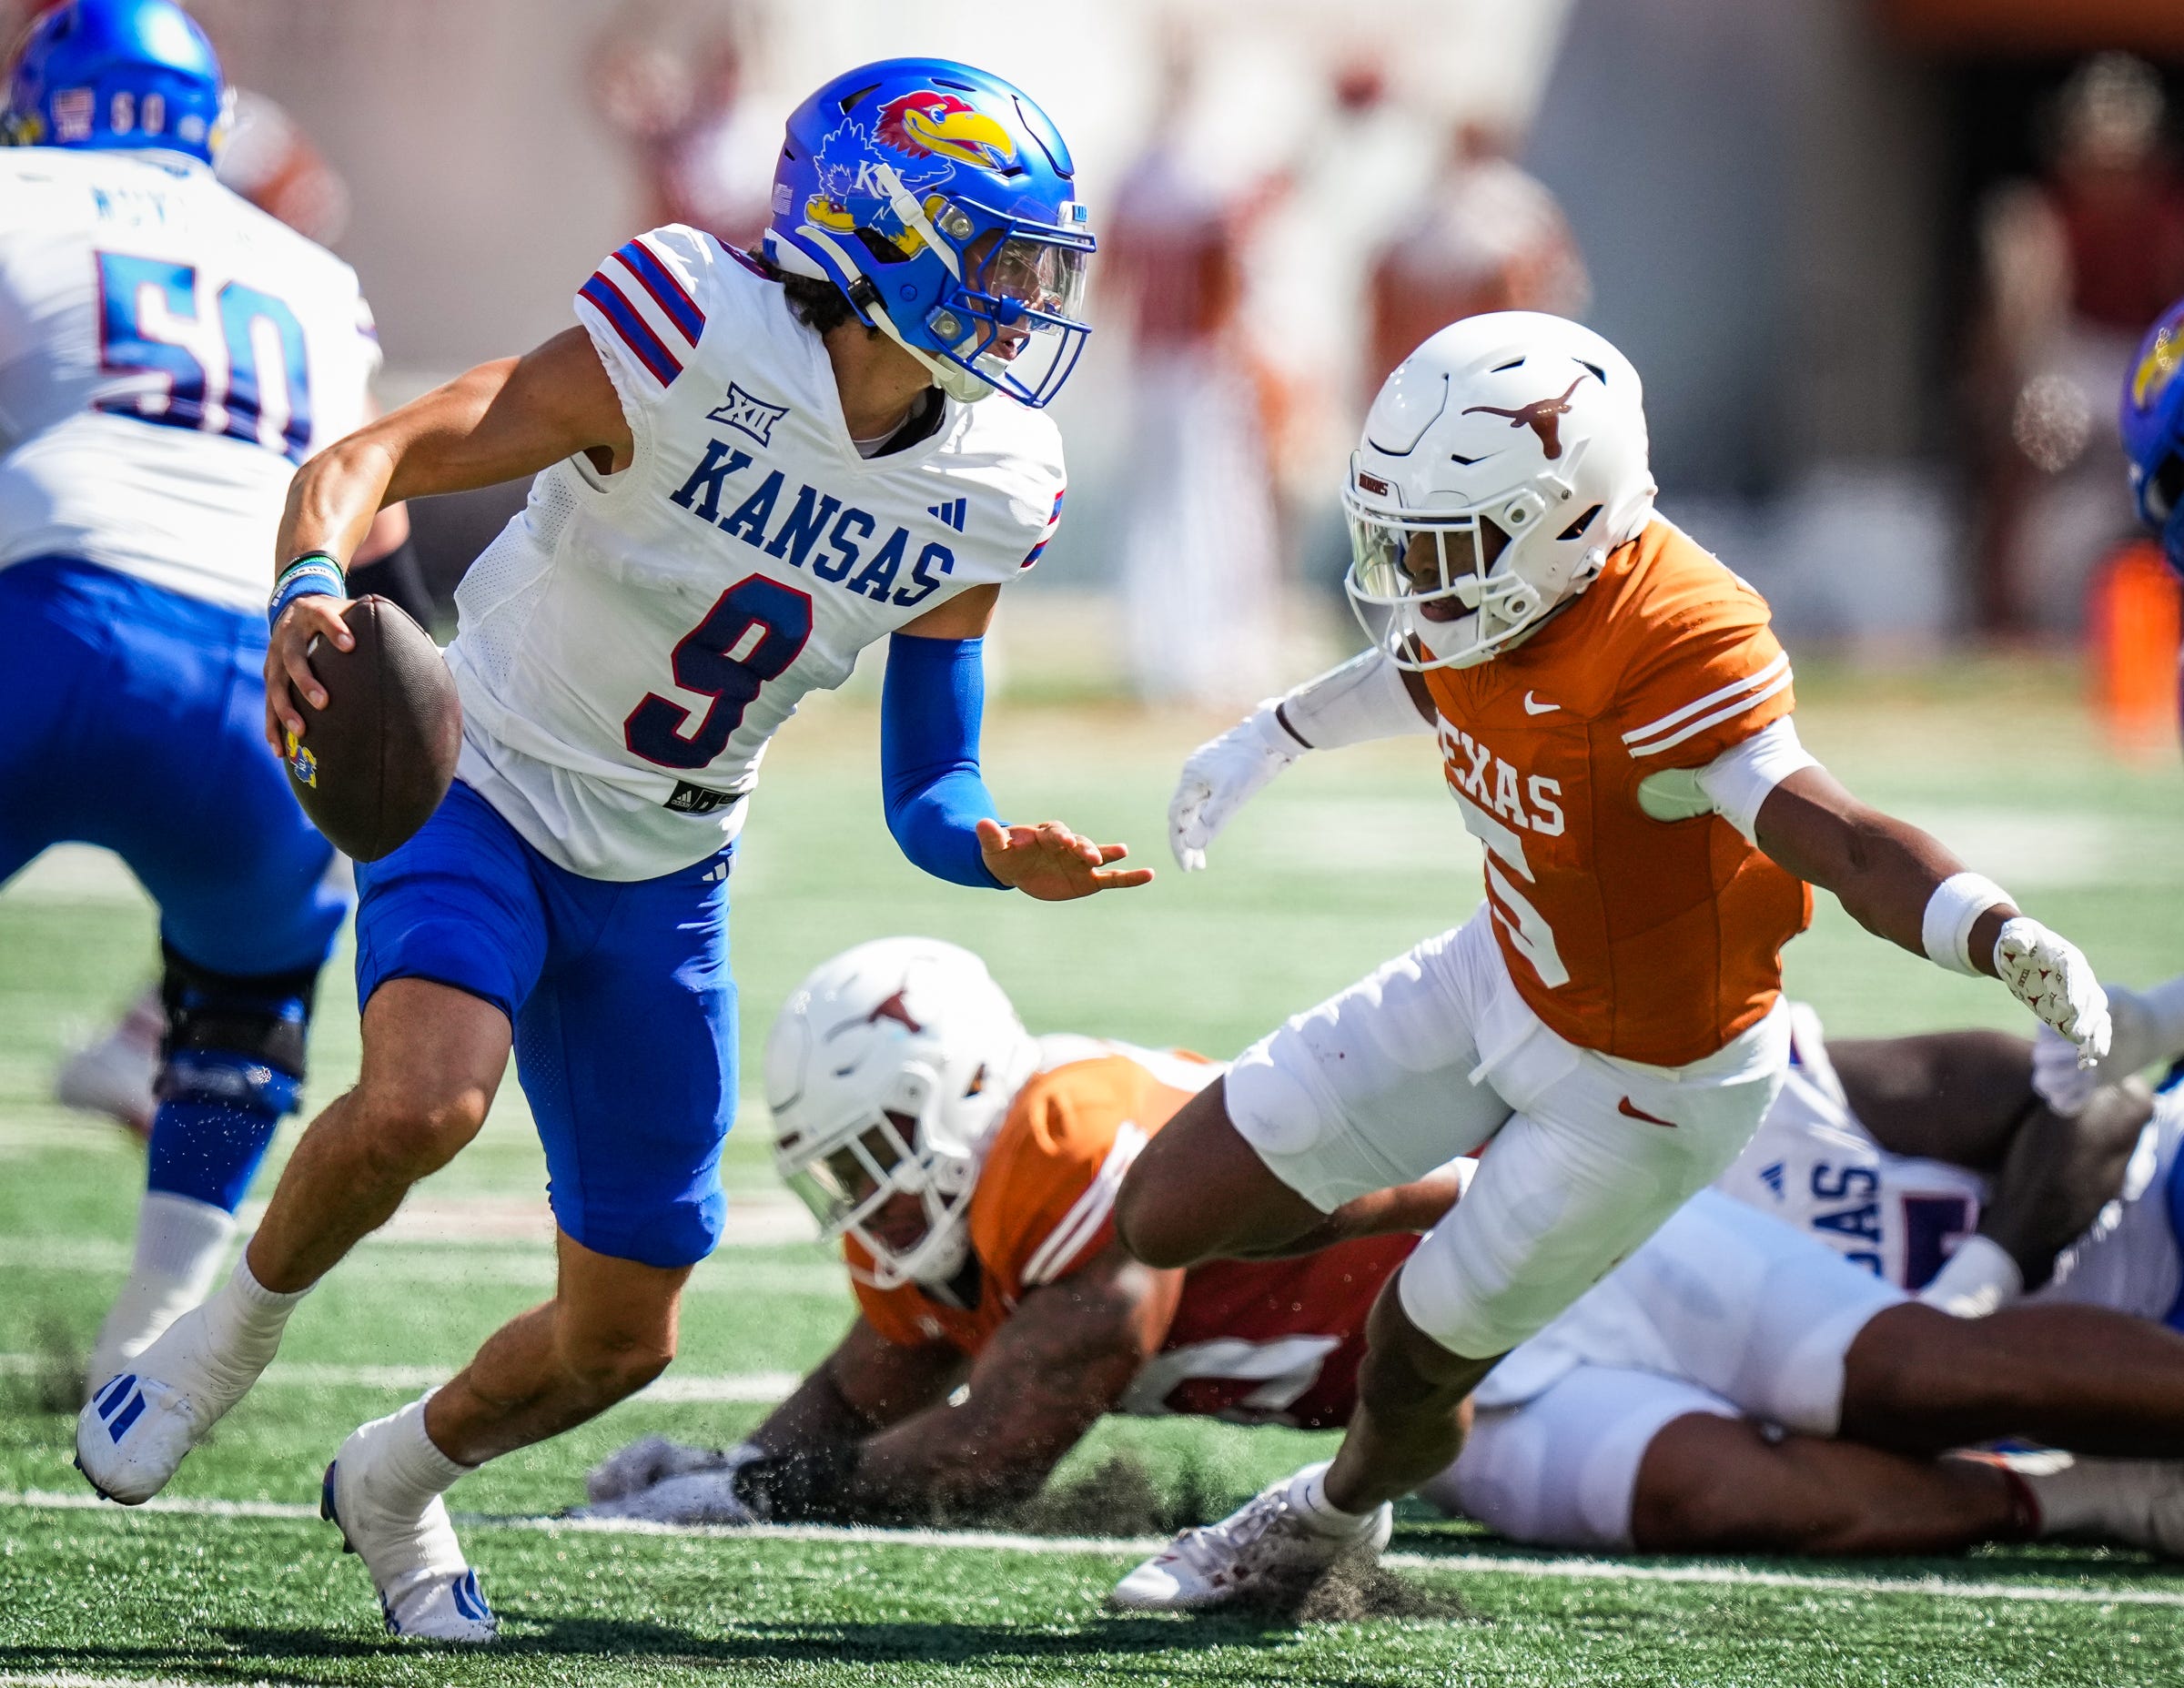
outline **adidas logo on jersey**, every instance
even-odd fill
[[[955,531],[963,532],[967,511],[967,497],[959,497],[953,500],[929,507],[926,512]]]

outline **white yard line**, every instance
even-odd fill
[[[348,1365],[276,1361],[260,1380],[265,1386],[306,1388],[361,1387],[410,1391],[443,1384],[460,1365],[438,1367]],[[643,1392],[643,1400],[671,1402],[774,1404],[787,1398],[801,1378],[791,1371],[761,1371],[724,1376],[669,1376],[657,1380]],[[0,1353],[0,1375],[38,1375],[53,1363],[42,1355],[19,1353]]]
[[[1589,1558],[1533,1559],[1480,1553],[1432,1554],[1400,1552],[1385,1556],[1383,1563],[1405,1570],[1562,1580],[1695,1584],[1861,1595],[1919,1596],[1946,1600],[2184,1608],[2184,1591],[1972,1582],[1933,1576],[1886,1578],[1767,1572],[1734,1564],[1652,1565]],[[1046,1537],[996,1531],[871,1529],[799,1525],[741,1528],[661,1525],[627,1521],[457,1514],[465,1526],[533,1531],[910,1547],[1030,1554],[1118,1558],[1150,1552],[1165,1543],[1155,1538]],[[198,1517],[316,1520],[317,1507],[304,1503],[154,1499],[142,1510]],[[0,1491],[0,1510],[102,1511],[109,1504],[86,1492]]]
[[[268,1679],[259,1679],[250,1683],[229,1683],[216,1684],[167,1677],[146,1677],[122,1674],[96,1675],[75,1673],[28,1673],[0,1672],[0,1688],[113,1688],[113,1684],[128,1684],[130,1688],[273,1688]]]

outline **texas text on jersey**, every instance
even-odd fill
[[[1496,934],[1518,992],[1545,1024],[1577,1046],[1658,1066],[1683,1066],[1713,1054],[1764,1016],[1780,991],[1779,948],[1810,920],[1810,892],[1720,818],[1676,805],[1676,773],[1702,767],[1794,709],[1791,670],[1759,595],[1671,524],[1656,517],[1635,541],[1615,551],[1591,588],[1525,642],[1483,665],[1428,669],[1447,780],[1469,829],[1486,846],[1485,882]]]
[[[869,1258],[852,1238],[844,1242],[863,1316],[886,1339],[908,1347],[942,1339],[973,1357],[990,1340],[1028,1289],[1063,1280],[1090,1262],[1113,1240],[1112,1203],[1124,1171],[1169,1117],[1220,1070],[1198,1057],[1077,1037],[1042,1038],[1043,1066],[1019,1091],[993,1143],[970,1204],[971,1261],[945,1291],[910,1281],[885,1290],[870,1282]],[[1143,1415],[1178,1413],[1323,1430],[1346,1423],[1354,1402],[1367,1315],[1383,1284],[1419,1241],[1405,1233],[1357,1239],[1293,1259],[1211,1262],[1190,1270],[1166,1339],[1118,1404],[1118,1410]]]
[[[824,345],[794,318],[780,286],[710,236],[670,226],[622,246],[579,290],[575,307],[616,387],[635,442],[631,467],[606,477],[578,455],[539,476],[525,508],[477,561],[457,593],[462,625],[450,653],[464,705],[466,738],[460,773],[552,861],[594,878],[632,880],[674,871],[711,854],[737,831],[765,743],[808,691],[840,685],[861,649],[968,587],[1006,582],[1029,565],[1057,521],[1064,488],[1060,439],[1051,420],[1018,404],[954,401],[924,442],[868,460],[848,435]]]

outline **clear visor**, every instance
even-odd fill
[[[1400,519],[1346,505],[1352,555],[1350,587],[1353,599],[1380,607],[1445,608],[1451,615],[1479,608],[1488,571],[1481,519],[1476,512],[1436,520]]]
[[[885,1113],[831,1152],[783,1173],[785,1183],[809,1208],[827,1238],[836,1238],[876,1212],[899,1188],[895,1170],[912,1159],[910,1141],[916,1126],[908,1117]]]
[[[1047,402],[1069,377],[1090,329],[1081,313],[1091,248],[1088,237],[995,230],[978,239],[966,251],[963,286],[928,315],[928,325],[954,360],[1000,390],[1035,407]]]

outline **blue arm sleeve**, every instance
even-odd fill
[[[975,828],[979,819],[998,818],[996,807],[981,777],[978,756],[984,687],[980,640],[949,640],[895,634],[890,641],[882,701],[881,749],[883,794],[888,828],[907,858],[935,876],[968,886],[1006,889],[985,865]]]

